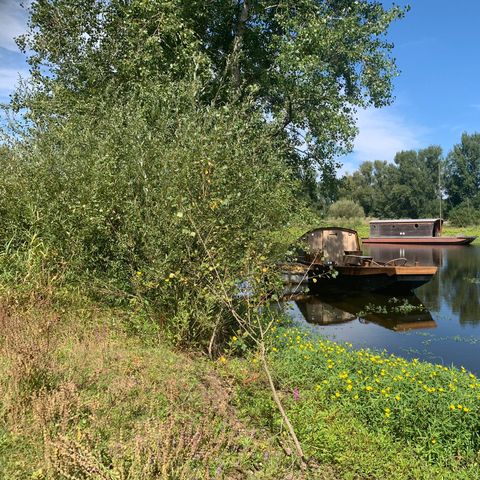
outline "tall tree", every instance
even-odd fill
[[[435,215],[438,211],[439,199],[438,177],[440,168],[442,164],[442,149],[437,146],[431,146],[425,149],[405,151],[396,153],[393,164],[383,161],[365,162],[360,165],[359,170],[350,175],[345,176],[342,180],[341,196],[359,202],[365,210],[366,214],[383,218],[392,218],[407,217],[416,218]]]
[[[387,105],[391,101],[392,79],[397,71],[391,54],[392,44],[387,41],[386,32],[392,21],[405,15],[400,7],[385,9],[381,2],[369,0],[281,0],[69,0],[32,0],[29,32],[18,41],[29,57],[34,89],[17,96],[16,106],[29,108],[37,120],[40,112],[66,115],[80,97],[107,91],[112,85],[121,86],[128,92],[147,80],[165,81],[165,76],[176,79],[188,74],[199,80],[199,98],[208,103],[222,104],[234,94],[238,99],[253,95],[257,106],[271,122],[273,132],[289,137],[298,165],[317,164],[334,167],[333,156],[348,150],[355,132],[355,110],[360,107]]]
[[[359,203],[364,209],[366,215],[383,217],[391,215],[394,204],[390,196],[392,186],[392,182],[396,171],[395,166],[385,161],[378,160],[373,162],[369,161],[364,162],[360,165],[359,170],[350,175],[346,175],[342,180],[342,184],[339,195],[341,197],[350,199]]]
[[[453,147],[452,151],[448,155],[446,160],[445,177],[445,187],[449,203],[451,207],[455,207],[464,201],[471,201],[478,209],[480,206],[480,133],[469,134],[464,133],[461,138],[461,142]]]
[[[433,216],[439,214],[439,205],[440,195],[439,180],[440,170],[442,166],[442,149],[438,146],[432,146],[416,151],[412,150],[400,152],[396,154],[394,161],[397,166],[396,178],[392,190],[392,196],[396,198],[396,202],[397,216],[412,218],[417,218]]]

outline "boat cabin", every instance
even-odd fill
[[[320,264],[327,262],[337,265],[343,265],[350,262],[362,262],[363,258],[357,231],[351,229],[336,227],[328,227],[326,228],[320,228],[309,231],[300,238],[301,249],[298,253],[298,260],[305,263]]]
[[[440,237],[442,228],[443,220],[438,218],[434,219],[414,219],[392,220],[375,220],[370,222],[370,238],[389,237]]]

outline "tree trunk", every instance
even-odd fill
[[[247,21],[248,21],[250,10],[250,0],[244,0],[242,6],[241,14],[238,21],[234,39],[233,43],[232,56],[232,61],[231,65],[233,81],[234,86],[238,89],[240,88],[241,82],[240,62],[243,45],[243,40]]]

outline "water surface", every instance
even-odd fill
[[[370,246],[364,251],[376,259],[386,261],[393,258],[406,257],[410,264],[435,265],[440,269],[430,282],[414,291],[409,297],[366,293],[324,294],[313,296],[300,296],[290,303],[291,314],[294,319],[333,340],[351,342],[357,347],[369,347],[383,350],[410,358],[418,358],[445,365],[462,366],[480,375],[480,246]]]

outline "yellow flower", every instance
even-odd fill
[[[218,359],[220,363],[226,363],[227,360],[226,359],[224,356],[222,356]]]
[[[337,398],[341,396],[340,392],[337,391],[335,394],[336,399]]]
[[[237,341],[237,337],[235,336],[233,336],[232,338],[232,342],[233,340],[234,342]]]
[[[358,400],[359,397],[358,394],[355,394],[353,398],[356,400]]]
[[[464,406],[463,411],[467,413],[468,411],[469,413],[470,409],[466,407],[465,408]]]
[[[434,438],[431,440],[432,444],[435,444],[436,443],[436,439]]]

